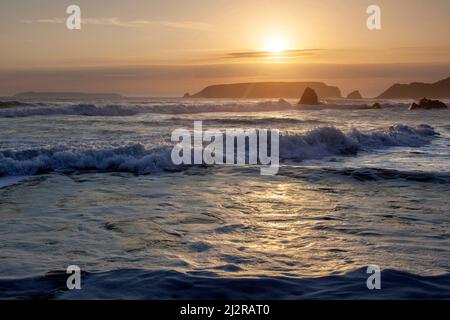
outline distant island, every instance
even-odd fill
[[[425,97],[430,98],[450,98],[450,77],[433,83],[425,83],[415,82],[408,84],[395,84],[376,98],[380,99],[417,99]]]
[[[308,86],[315,91],[320,98],[341,98],[341,93],[339,88],[334,86],[329,86],[321,82],[255,82],[253,83],[246,83],[224,84],[212,85],[205,88],[199,92],[192,95],[186,94],[183,96],[186,98],[264,98],[298,98]]]
[[[20,93],[14,94],[14,98],[21,99],[78,99],[82,100],[95,99],[120,99],[124,97],[120,95],[113,93],[91,93],[69,92],[24,92]]]

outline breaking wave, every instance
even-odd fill
[[[125,101],[118,104],[108,104],[74,103],[68,104],[41,102],[5,101],[0,101],[0,118],[8,118],[38,116],[69,115],[90,116],[131,116],[139,114],[153,113],[158,114],[188,114],[222,112],[257,112],[291,110],[322,110],[326,109],[335,110],[369,110],[373,109],[370,105],[372,102],[356,104],[351,101],[325,101],[325,103],[318,105],[301,105],[293,104],[283,99],[271,100],[257,102],[253,101],[212,101],[202,100],[180,101],[156,101],[149,103]],[[408,103],[382,103],[383,108],[392,109],[404,109],[408,107]]]
[[[41,174],[56,171],[64,172],[71,171],[95,171],[130,172],[138,174],[147,174],[165,170],[169,171],[178,169],[171,161],[171,146],[164,146],[148,149],[143,144],[134,144],[127,146],[118,148],[98,149],[68,149],[64,148],[34,149],[13,152],[9,151],[0,152],[0,176],[23,175],[28,175]]]
[[[138,112],[132,108],[116,105],[112,105],[101,107],[91,104],[76,104],[78,105],[73,105],[61,107],[57,106],[18,108],[11,108],[4,110],[0,110],[0,117],[10,118],[19,117],[39,116],[50,115],[70,115],[93,116],[129,116],[137,114]]]
[[[324,127],[318,128],[301,135],[286,135],[280,137],[280,158],[285,159],[303,160],[310,159],[318,159],[335,155],[350,155],[355,154],[359,151],[368,151],[371,149],[376,149],[396,146],[411,147],[419,147],[429,142],[430,138],[438,134],[433,128],[427,125],[420,125],[415,128],[401,124],[392,126],[385,130],[380,130],[368,133],[363,132],[355,128],[347,134],[334,127]]]
[[[33,106],[33,104],[23,102],[14,100],[12,101],[0,101],[0,109],[5,108],[23,107],[26,106]]]
[[[99,106],[92,104],[78,104],[62,106],[35,106],[31,107],[18,103],[11,106],[17,107],[0,110],[0,117],[21,117],[49,115],[70,115],[93,116],[130,116],[138,114],[147,113],[174,114],[186,114],[210,112],[248,112],[271,111],[293,109],[292,105],[286,101],[281,99],[277,101],[266,101],[255,103],[248,102],[232,103],[168,103],[158,103],[147,105],[111,105]]]
[[[151,148],[139,143],[116,148],[100,148],[96,147],[84,148],[57,147],[23,150],[6,150],[0,151],[0,176],[9,176],[32,175],[53,172],[88,171],[131,172],[137,174],[147,174],[157,172],[178,170],[183,169],[172,163],[171,156],[172,145],[165,145]],[[395,146],[418,147],[427,143],[437,134],[433,128],[427,125],[420,125],[414,128],[404,125],[395,125],[387,129],[366,133],[354,129],[347,134],[334,127],[321,127],[303,134],[287,134],[280,136],[280,159],[285,160],[295,160],[318,159],[330,156],[349,155],[354,155],[361,151],[367,151]]]

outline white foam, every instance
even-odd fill
[[[302,160],[311,159],[320,159],[329,156],[354,154],[362,150],[376,149],[396,146],[413,147],[417,147],[426,144],[436,133],[432,127],[425,125],[421,125],[415,128],[400,124],[381,130],[365,133],[355,129],[346,134],[340,130],[334,127],[324,127],[318,128],[301,135],[285,135],[280,137],[280,154],[281,158],[288,159]]]
[[[264,101],[255,103],[247,101],[239,102],[205,102],[175,103],[165,102],[167,103],[137,104],[109,105],[99,106],[92,104],[86,104],[64,105],[21,107],[11,108],[0,110],[0,117],[18,117],[63,115],[100,116],[130,116],[138,114],[147,113],[176,114],[187,114],[209,112],[240,112],[263,111],[271,111],[293,109],[292,104],[280,98],[278,101]]]
[[[22,176],[57,171],[124,171],[139,174],[146,174],[168,170],[176,170],[181,168],[172,163],[171,156],[172,145],[165,145],[154,148],[147,148],[142,144],[139,143],[117,148],[99,148],[93,146],[89,148],[70,148],[66,147],[34,149],[19,151],[0,151],[0,176]],[[285,134],[280,136],[280,159],[291,159],[295,160],[318,159],[330,156],[353,155],[362,150],[369,151],[373,149],[387,148],[393,146],[418,147],[429,142],[436,133],[432,127],[425,125],[421,125],[415,128],[404,125],[396,125],[385,129],[366,133],[355,129],[347,134],[334,127],[321,127],[302,134]]]
[[[30,175],[54,171],[83,171],[87,170],[102,171],[123,171],[144,174],[165,170],[174,170],[175,166],[172,162],[170,157],[171,147],[164,146],[151,149],[147,149],[141,144],[134,144],[129,146],[119,148],[99,149],[63,149],[59,148],[47,149],[37,149],[14,152],[4,152],[0,153],[0,176],[23,175]]]

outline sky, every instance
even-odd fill
[[[163,0],[77,0],[16,0],[0,2],[0,95],[9,95],[22,91],[61,91],[112,92],[140,96],[179,96],[187,92],[195,92],[210,84],[252,81],[320,81],[339,86],[344,94],[357,89],[367,96],[377,95],[393,83],[419,81],[432,82],[450,76],[450,1],[446,0],[324,0],[320,1],[302,0]],[[65,22],[68,16],[65,9],[74,3],[81,8],[82,30],[67,30]],[[369,30],[366,25],[367,16],[366,9],[373,3],[381,8],[381,30]]]

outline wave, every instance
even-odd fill
[[[0,109],[5,108],[11,108],[23,106],[32,106],[32,104],[27,103],[19,101],[0,101]]]
[[[19,102],[13,106],[17,108],[9,108],[4,110],[0,110],[0,117],[21,117],[49,115],[69,115],[92,116],[130,116],[143,113],[178,114],[185,114],[209,112],[242,112],[265,111],[271,111],[291,109],[292,105],[281,98],[279,101],[266,101],[255,103],[197,103],[157,103],[146,105],[112,105],[98,106],[94,104],[77,104],[65,106],[51,106],[41,107],[37,106],[25,108],[18,108],[19,107],[29,106]]]
[[[4,151],[0,152],[0,176],[25,175],[29,175],[42,174],[55,171],[61,172],[82,171],[87,171],[130,172],[138,174],[147,174],[155,172],[180,170],[181,168],[173,164],[171,160],[171,152],[172,148],[169,146],[163,146],[147,149],[143,144],[134,144],[124,147],[100,149],[70,149],[58,147],[54,148],[33,149],[20,151]]]
[[[63,115],[99,116],[127,116],[136,115],[138,112],[132,108],[116,105],[112,105],[101,107],[91,104],[78,104],[62,107],[54,106],[23,108],[19,108],[0,110],[0,117],[9,118],[21,117],[38,116]]]
[[[60,105],[51,105],[40,103],[29,104],[17,101],[7,102],[0,102],[0,118],[7,118],[37,116],[69,115],[90,116],[131,116],[139,114],[151,113],[166,114],[188,114],[218,112],[254,112],[275,111],[290,110],[294,109],[299,110],[306,110],[311,109],[315,110],[326,109],[372,109],[366,105],[338,104],[325,104],[318,106],[303,106],[300,108],[283,99],[277,101],[270,101],[252,102],[248,101],[232,102],[208,102],[204,101],[190,102],[157,102],[149,104],[124,104],[106,105],[84,104]]]
[[[37,116],[70,115],[89,116],[131,116],[139,114],[151,113],[162,114],[189,114],[223,112],[262,112],[267,111],[300,110],[374,110],[371,106],[376,100],[366,100],[365,102],[344,100],[331,100],[319,105],[302,105],[292,104],[284,99],[280,99],[276,101],[272,100],[256,102],[247,100],[231,101],[225,101],[219,100],[213,101],[209,100],[173,101],[167,101],[137,102],[125,101],[118,104],[111,104],[107,105],[86,103],[63,105],[59,103],[10,101],[0,101],[0,118],[7,118]],[[407,109],[410,104],[398,102],[394,103],[390,101],[377,101],[382,104],[383,108],[390,109]]]
[[[336,173],[341,175],[348,176],[361,181],[372,181],[383,180],[402,179],[410,181],[421,182],[427,182],[447,184],[450,183],[450,173],[440,172],[409,171],[403,171],[391,169],[379,168],[370,168],[367,167],[363,168],[355,168],[333,169],[326,169],[327,172]]]
[[[319,159],[330,156],[339,155],[355,155],[357,152],[396,146],[411,147],[418,147],[429,143],[431,138],[438,134],[432,127],[424,124],[414,127],[399,124],[390,127],[385,130],[379,130],[368,133],[363,132],[355,128],[346,134],[340,130],[334,127],[324,127],[318,128],[301,135],[288,135],[280,137],[280,157],[283,159],[304,160],[311,159]]]
[[[12,108],[25,107],[34,107],[50,105],[48,103],[36,102],[30,103],[32,102],[26,102],[14,100],[11,100],[7,101],[0,101],[0,109]]]
[[[350,168],[346,167],[342,168],[338,168],[320,167],[321,168],[309,167],[300,169],[296,166],[286,166],[278,172],[279,175],[286,176],[291,178],[308,180],[317,178],[318,177],[329,177],[329,175],[339,175],[351,178],[362,182],[369,181],[398,180],[403,180],[415,182],[443,184],[447,185],[450,184],[450,172],[438,172],[434,171],[430,172],[410,170],[399,170],[384,168],[370,167]]]
[[[166,300],[179,299],[209,299],[250,299],[255,300],[278,299],[450,299],[450,274],[446,274],[434,276],[421,276],[403,271],[387,269],[381,271],[381,290],[368,290],[366,286],[367,277],[366,268],[361,268],[344,274],[309,278],[281,276],[239,277],[224,277],[212,272],[202,271],[196,271],[184,273],[171,270],[163,270],[121,269],[97,273],[83,272],[82,290],[67,290],[66,286],[67,274],[63,271],[49,273],[44,276],[20,279],[0,279],[0,299],[162,299]]]
[[[60,172],[85,171],[129,172],[137,174],[149,174],[155,172],[181,170],[185,168],[173,164],[171,158],[172,145],[165,145],[149,148],[139,143],[116,148],[79,148],[59,147],[32,149],[16,151],[12,150],[6,150],[0,151],[0,176],[25,175],[33,175],[56,171]],[[437,134],[433,128],[427,125],[420,125],[415,128],[403,125],[396,125],[387,129],[366,133],[354,129],[347,134],[334,127],[321,127],[303,134],[286,134],[280,136],[280,160],[296,160],[319,159],[330,156],[355,155],[360,151],[367,151],[375,149],[396,146],[418,147],[427,143]]]
[[[203,124],[210,125],[242,125],[247,126],[251,125],[260,126],[271,126],[281,124],[299,125],[302,124],[323,124],[328,122],[324,121],[315,119],[304,119],[288,118],[278,117],[256,118],[239,117],[237,118],[209,118],[203,119]],[[173,122],[187,122],[192,123],[191,119],[173,117],[166,120],[168,121]]]
[[[0,189],[12,186],[13,185],[21,183],[30,179],[30,177],[24,176],[8,176],[6,177],[0,177]]]

